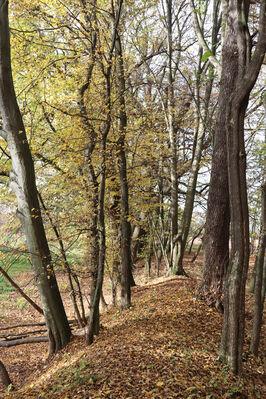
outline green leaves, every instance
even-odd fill
[[[203,55],[201,59],[202,62],[206,62],[208,58],[212,55],[212,53],[209,49],[208,51],[206,51]]]

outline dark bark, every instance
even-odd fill
[[[132,272],[131,245],[131,225],[128,219],[129,217],[129,199],[127,173],[127,162],[125,148],[125,142],[127,122],[127,118],[125,106],[125,92],[126,88],[121,40],[117,31],[116,34],[115,47],[117,59],[117,71],[119,103],[119,138],[117,142],[117,147],[119,163],[119,172],[121,192],[121,247],[120,251],[121,255],[121,309],[124,310],[131,306],[131,294]]]
[[[3,128],[1,132],[2,137],[6,140],[10,152],[12,163],[12,169],[10,173],[11,185],[16,195],[18,203],[18,214],[22,224],[25,233],[27,244],[39,289],[49,337],[50,347],[50,354],[55,353],[69,342],[71,333],[53,269],[50,253],[43,225],[37,194],[34,167],[20,111],[17,102],[13,84],[11,68],[9,28],[8,21],[8,1],[2,0],[0,2],[0,111],[3,122]]]
[[[228,179],[227,163],[226,142],[226,132],[224,124],[224,117],[226,110],[226,104],[235,86],[235,71],[238,61],[234,51],[233,44],[228,55],[231,61],[230,65],[225,65],[223,69],[221,78],[219,98],[218,102],[219,106],[215,131],[214,146],[212,158],[212,162],[209,194],[208,198],[207,211],[204,240],[204,266],[203,277],[200,289],[200,297],[206,301],[208,305],[213,306],[219,309],[223,309],[224,283],[225,274],[228,266],[229,256],[229,235],[230,217],[229,202]]]
[[[244,120],[250,93],[256,81],[263,61],[266,48],[266,25],[265,0],[261,4],[259,26],[259,36],[256,48],[252,58],[250,60],[251,42],[247,24],[249,12],[249,2],[231,0],[225,18],[226,28],[222,54],[222,70],[230,69],[230,77],[234,77],[234,87],[231,95],[227,98],[224,119],[226,131],[229,188],[232,241],[232,246],[229,265],[226,277],[223,328],[220,349],[220,359],[228,364],[231,370],[237,374],[242,374],[242,359],[245,323],[245,289],[249,258],[249,227],[246,180],[246,159],[244,137]],[[228,83],[224,80],[220,83],[224,86]]]
[[[106,75],[106,103],[107,117],[104,131],[101,140],[101,155],[102,159],[99,191],[98,210],[98,219],[99,235],[98,254],[97,277],[90,309],[90,319],[88,329],[86,335],[86,344],[89,345],[93,343],[94,335],[99,333],[100,324],[99,309],[100,299],[102,295],[102,290],[104,275],[104,271],[106,248],[105,216],[104,207],[105,194],[106,176],[106,142],[111,126],[111,91],[110,76],[111,70],[109,66]]]
[[[12,386],[12,382],[6,369],[4,365],[0,359],[0,378],[3,384],[7,389],[11,386]],[[12,390],[14,389],[13,387]]]
[[[94,215],[92,215],[93,222],[93,226],[95,233],[95,238],[91,237],[95,243],[95,248],[93,251],[95,257],[94,262],[91,295],[90,320],[86,335],[86,344],[89,345],[93,343],[94,335],[99,334],[100,324],[100,316],[99,307],[102,290],[104,275],[105,256],[106,252],[105,221],[105,214],[104,210],[106,177],[106,142],[111,126],[111,76],[113,52],[114,51],[118,24],[119,24],[122,2],[120,1],[115,15],[113,29],[111,46],[108,57],[106,70],[103,64],[101,64],[102,70],[105,77],[106,89],[106,118],[104,130],[102,133],[101,142],[101,163],[100,184],[98,188],[97,179],[92,165],[91,158],[92,151],[94,150],[96,136],[94,130],[92,137],[93,143],[88,147],[89,161],[87,164],[90,171],[89,175],[95,189],[93,195],[93,211]],[[94,12],[93,16],[96,22],[96,11],[94,8],[93,12]],[[96,6],[96,0],[93,5]]]
[[[99,202],[99,186],[92,157],[96,146],[97,134],[88,116],[89,114],[86,103],[85,97],[85,93],[89,92],[94,68],[96,61],[96,52],[98,40],[96,13],[97,0],[93,0],[90,6],[90,10],[88,10],[86,3],[82,0],[81,0],[84,15],[91,38],[89,46],[90,58],[88,64],[87,73],[85,81],[79,90],[79,105],[82,122],[88,137],[88,143],[84,155],[89,184],[89,189],[87,190],[89,198],[90,216],[88,230],[89,251],[88,255],[89,261],[89,269],[91,276],[90,304],[91,306],[90,313],[91,313],[97,288],[97,280],[99,260],[99,232],[98,228],[99,208],[98,210]],[[93,314],[93,327],[94,329],[91,335],[98,334],[100,325],[99,318],[99,310],[94,307]]]

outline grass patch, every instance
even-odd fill
[[[28,260],[28,258],[20,256],[17,256],[8,252],[3,253],[5,254],[2,253],[0,264],[0,265],[4,270],[8,271],[9,276],[12,278],[19,272],[22,272],[31,269],[31,266]],[[14,291],[14,289],[11,285],[1,273],[0,274],[0,294],[5,294],[11,291]]]

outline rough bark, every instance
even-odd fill
[[[26,238],[27,245],[36,278],[41,299],[49,337],[50,347],[50,354],[54,353],[65,346],[70,341],[70,329],[54,273],[49,249],[43,225],[37,194],[34,167],[20,111],[17,102],[13,84],[11,68],[9,28],[8,21],[8,1],[0,0],[0,111],[3,123],[3,128],[0,135],[6,140],[10,152],[12,163],[12,169],[10,173],[11,185],[17,198],[18,204],[18,215],[22,224]]]
[[[230,94],[233,87],[229,78],[226,86],[221,86],[219,112],[215,132],[215,139],[213,152],[209,194],[208,199],[207,211],[204,240],[204,266],[203,277],[199,295],[210,305],[219,308],[223,308],[224,277],[227,269],[229,258],[229,228],[230,222],[229,199],[227,169],[226,140],[226,133],[224,127],[224,115],[227,98]],[[224,80],[230,76],[224,72]]]
[[[229,256],[229,235],[230,217],[229,202],[228,179],[227,163],[226,142],[226,132],[224,123],[224,119],[228,99],[235,88],[235,83],[238,60],[235,51],[236,41],[231,43],[232,47],[228,47],[227,56],[230,57],[230,64],[224,63],[222,70],[218,103],[218,109],[215,130],[214,144],[212,160],[209,195],[208,198],[207,211],[204,240],[204,266],[203,277],[200,290],[200,297],[206,301],[208,305],[215,306],[223,311],[224,277],[228,266]]]
[[[246,181],[246,159],[244,139],[244,120],[250,92],[255,84],[263,60],[266,47],[266,26],[265,1],[261,1],[258,42],[252,58],[250,60],[251,42],[248,28],[249,2],[230,0],[226,5],[225,14],[226,27],[222,55],[222,70],[230,67],[230,76],[234,78],[234,87],[232,93],[226,103],[224,123],[226,130],[229,189],[232,239],[232,246],[229,265],[226,277],[223,328],[220,349],[220,359],[228,364],[231,370],[237,374],[242,374],[242,356],[244,339],[245,317],[245,289],[249,258],[249,226]],[[220,85],[224,86],[228,83],[223,80]],[[231,53],[234,48],[234,54]]]

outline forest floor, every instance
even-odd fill
[[[47,362],[48,343],[30,344],[7,348],[1,348],[0,358],[7,367],[12,381],[17,390],[9,393],[4,393],[4,387],[0,385],[0,399],[90,399],[103,398],[113,399],[206,398],[244,398],[253,399],[266,397],[264,367],[262,354],[265,353],[265,325],[263,330],[260,355],[257,359],[248,353],[251,332],[253,297],[247,294],[247,323],[245,345],[245,360],[242,378],[236,377],[230,373],[226,367],[217,362],[217,357],[222,321],[222,315],[195,298],[201,274],[201,260],[191,264],[191,257],[187,257],[186,269],[192,278],[178,277],[164,277],[149,279],[143,277],[145,272],[139,265],[137,280],[138,285],[132,289],[132,308],[121,313],[118,308],[109,307],[103,312],[101,320],[102,327],[99,335],[91,346],[85,347],[84,336],[74,336],[67,347]],[[38,321],[39,315],[28,306],[21,305],[16,293],[10,292],[7,304],[1,301],[0,312],[0,327],[16,323]],[[68,292],[65,289],[64,302],[69,305],[67,314],[72,317]]]

